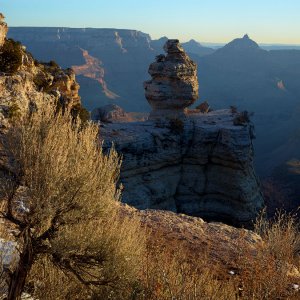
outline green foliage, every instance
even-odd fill
[[[42,73],[38,73],[34,78],[33,81],[36,86],[39,90],[42,90],[46,92],[50,88],[51,84],[52,83],[50,79],[45,73],[41,72]]]
[[[169,128],[171,132],[177,134],[181,134],[184,130],[184,123],[181,119],[175,118],[174,119],[170,119],[169,124]]]
[[[58,64],[53,60],[51,60],[48,65],[51,67],[59,69],[57,68],[60,68]]]
[[[0,51],[0,72],[9,73],[7,74],[12,74],[16,73],[22,64],[22,60],[23,52],[22,47],[20,42],[17,42],[11,39],[7,39],[4,44]]]

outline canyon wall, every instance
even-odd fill
[[[120,180],[124,186],[122,200],[127,203],[141,209],[163,209],[195,216],[199,216],[208,220],[222,221],[231,224],[248,225],[256,217],[263,204],[263,199],[260,189],[260,185],[254,171],[253,166],[252,126],[249,124],[245,126],[234,126],[233,121],[235,116],[228,110],[222,110],[204,114],[192,114],[183,123],[182,132],[177,132],[168,123],[158,124],[154,121],[141,122],[124,124],[111,124],[101,128],[101,136],[104,140],[107,148],[113,142],[118,152],[122,154],[123,160]]]
[[[113,143],[123,158],[120,180],[124,187],[123,194],[123,201],[140,209],[163,209],[236,225],[250,225],[263,206],[263,199],[260,189],[260,185],[253,168],[253,148],[252,141],[254,137],[253,126],[249,119],[234,109],[213,111],[203,114],[200,109],[189,110],[186,108],[198,98],[198,84],[195,64],[186,54],[181,47],[178,40],[169,40],[165,45],[166,56],[160,55],[156,57],[156,61],[150,65],[149,70],[152,80],[145,82],[144,88],[146,97],[153,110],[148,121],[123,124],[117,123],[101,126],[101,137],[104,141],[105,148],[110,148]]]

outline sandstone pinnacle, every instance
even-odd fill
[[[159,55],[156,57],[156,61],[150,64],[148,71],[152,78],[152,79],[144,83],[145,93],[146,98],[152,108],[150,119],[175,118],[184,116],[184,110],[195,102],[198,97],[198,91],[197,68],[196,64],[190,59],[183,49],[178,40],[174,39],[167,41],[164,46],[164,50],[168,54],[164,55]]]

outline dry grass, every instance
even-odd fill
[[[82,125],[79,120],[75,121],[70,113],[57,113],[54,106],[46,104],[36,112],[23,117],[1,137],[1,145],[7,159],[4,165],[6,176],[2,176],[1,188],[5,206],[3,213],[5,218],[19,227],[20,232],[18,239],[21,247],[21,258],[18,269],[26,268],[32,271],[25,284],[30,288],[30,281],[46,282],[41,290],[37,288],[34,293],[42,293],[40,298],[45,299],[43,295],[48,288],[51,292],[57,286],[57,278],[67,278],[72,281],[71,286],[82,287],[94,294],[105,295],[110,294],[111,299],[119,299],[117,295],[129,293],[136,278],[144,248],[143,231],[137,218],[125,218],[119,215],[119,199],[120,193],[116,186],[119,174],[120,160],[113,148],[108,154],[104,154],[98,140],[98,126],[91,123]],[[37,275],[35,263],[43,266],[42,278]],[[30,260],[22,256],[26,252],[30,251]],[[60,299],[58,297],[48,299]]]
[[[219,280],[218,276],[219,270],[219,266],[208,266],[205,256],[202,260],[197,260],[191,261],[184,250],[179,247],[176,252],[167,249],[155,248],[151,249],[145,261],[144,266],[142,279],[143,289],[138,299],[149,300],[159,299],[164,300],[174,299],[183,300],[194,300],[198,299],[211,300],[222,300],[235,299],[236,292],[234,287],[234,283],[226,280]]]
[[[179,242],[176,246],[167,244],[161,239],[148,248],[148,255],[145,261],[142,276],[142,288],[138,298],[145,300],[160,299],[164,300],[173,299],[186,300],[207,299],[234,300],[238,299],[245,300],[286,299],[300,299],[299,291],[293,289],[293,283],[299,284],[300,278],[295,271],[299,266],[299,233],[296,221],[293,217],[283,214],[278,214],[274,220],[268,220],[263,217],[258,219],[255,227],[257,232],[262,236],[263,241],[253,249],[245,247],[245,237],[242,231],[236,240],[237,255],[229,263],[232,268],[233,273],[229,274],[224,265],[213,263],[209,253],[202,252],[202,257],[197,253],[193,258]]]
[[[300,242],[299,225],[296,216],[291,215],[284,212],[279,211],[271,221],[265,218],[263,213],[258,219],[255,226],[255,231],[260,235],[261,235],[266,245],[266,249],[275,259],[279,261],[283,261],[287,263],[293,264],[297,263],[297,260],[300,253]]]
[[[292,216],[279,213],[274,220],[267,220],[263,217],[258,219],[255,228],[256,232],[261,235],[263,242],[258,244],[252,249],[245,247],[245,230],[237,237],[235,245],[237,254],[230,264],[235,266],[233,275],[229,275],[226,269],[211,259],[209,251],[216,247],[207,246],[207,251],[194,256],[180,238],[169,244],[163,233],[157,241],[149,243],[146,252],[145,245],[146,236],[151,239],[159,236],[158,232],[146,235],[140,224],[140,220],[132,213],[129,217],[120,212],[118,203],[120,192],[116,187],[119,173],[120,161],[114,149],[106,156],[98,144],[98,127],[89,123],[84,126],[75,122],[70,115],[55,115],[55,111],[51,106],[47,106],[25,119],[20,119],[1,141],[8,159],[6,163],[7,176],[2,178],[2,194],[6,200],[3,211],[11,222],[15,220],[20,229],[20,238],[26,233],[33,251],[33,257],[31,269],[26,279],[26,290],[39,299],[77,299],[194,300],[199,299],[210,300],[299,299],[299,294],[290,288],[296,277],[291,274],[292,266],[299,267],[300,238],[298,225]],[[20,186],[26,194],[22,201],[29,212],[16,213],[15,205],[20,203]],[[184,231],[179,230],[171,234],[185,235]],[[23,234],[23,228],[30,229]]]

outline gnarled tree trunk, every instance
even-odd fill
[[[24,243],[22,252],[20,253],[20,257],[19,262],[17,267],[11,275],[9,287],[7,300],[20,300],[25,284],[27,276],[31,268],[33,263],[33,259],[32,242],[30,234],[30,228],[26,228],[23,234],[23,239]]]

